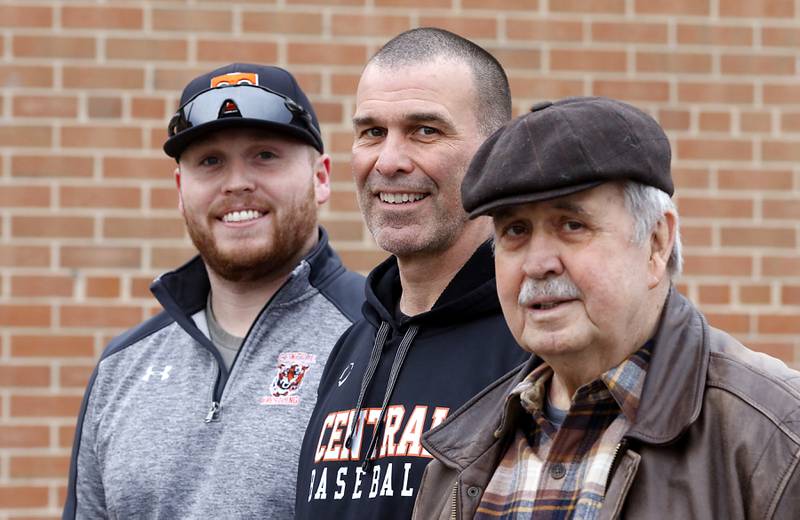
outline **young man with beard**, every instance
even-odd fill
[[[461,205],[459,187],[471,156],[486,137],[510,118],[511,106],[508,84],[503,68],[489,53],[471,42],[444,30],[424,28],[403,33],[386,44],[368,63],[358,85],[352,164],[362,213],[379,246],[394,254],[369,274],[364,317],[346,332],[331,354],[319,388],[318,401],[304,439],[299,467],[296,519],[409,518],[422,473],[431,456],[420,445],[422,433],[437,424],[493,380],[520,364],[527,356],[516,345],[503,320],[496,292],[488,220],[469,220]]]
[[[329,199],[330,158],[325,154],[314,109],[292,76],[281,68],[234,63],[194,79],[183,91],[180,108],[170,123],[164,150],[179,163],[175,171],[179,208],[199,255],[183,266],[156,279],[150,289],[165,309],[160,314],[113,340],[105,350],[90,381],[78,421],[64,518],[185,518],[288,518],[292,517],[296,465],[302,433],[314,405],[317,385],[331,347],[357,314],[363,299],[363,278],[345,270],[317,221],[317,208]]]

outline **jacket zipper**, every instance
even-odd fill
[[[627,444],[627,438],[623,438],[616,446],[610,467],[604,490],[604,496],[607,492],[614,474],[619,464],[620,454],[624,451]]]
[[[450,516],[451,520],[457,520],[457,504],[458,486],[458,482],[456,482],[453,487],[451,495],[451,514]]]

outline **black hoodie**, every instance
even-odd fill
[[[338,341],[327,362],[318,391],[318,399],[303,441],[298,471],[296,519],[407,519],[411,517],[415,496],[425,467],[432,458],[420,444],[421,434],[442,422],[447,416],[492,382],[525,361],[530,356],[517,346],[505,323],[497,297],[491,246],[485,242],[473,255],[452,280],[430,311],[409,318],[399,313],[401,289],[398,267],[394,256],[377,266],[368,277],[363,315]],[[361,420],[354,422],[358,409]],[[381,425],[375,437],[376,424]]]

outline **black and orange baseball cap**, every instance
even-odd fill
[[[279,67],[240,63],[233,63],[217,69],[193,79],[184,89],[180,101],[180,106],[168,125],[168,138],[163,147],[167,155],[176,159],[191,142],[213,131],[234,126],[261,127],[281,132],[302,140],[322,153],[324,148],[320,133],[318,120],[311,103],[291,73]]]

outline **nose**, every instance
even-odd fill
[[[414,164],[408,152],[406,143],[402,137],[390,134],[384,141],[381,146],[374,168],[380,174],[386,176],[391,176],[410,173],[414,168]]]
[[[534,233],[527,247],[522,268],[525,275],[531,278],[540,280],[561,275],[564,271],[564,267],[558,245],[552,237],[548,237],[544,232]]]
[[[222,188],[223,192],[227,194],[232,194],[242,192],[251,192],[255,190],[254,176],[245,163],[240,160],[234,159],[229,161],[225,170]]]

